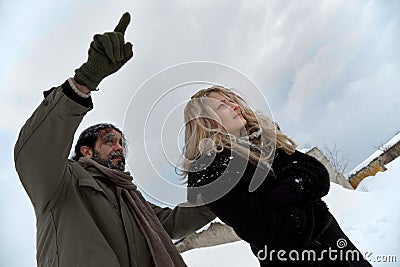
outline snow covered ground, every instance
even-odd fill
[[[400,199],[398,195],[400,191],[400,157],[387,165],[388,171],[378,173],[376,176],[366,178],[360,183],[359,187],[369,192],[362,192],[358,190],[351,190],[345,189],[336,184],[331,183],[331,189],[329,193],[324,199],[328,204],[331,211],[339,222],[345,232],[361,251],[365,253],[373,266],[400,266],[400,215]],[[203,266],[228,266],[233,267],[238,266],[259,266],[257,260],[253,255],[248,245],[243,241],[213,247],[196,249],[183,253],[183,256],[188,266],[198,267]]]

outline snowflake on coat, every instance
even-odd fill
[[[193,163],[192,167],[188,176],[188,187],[198,187],[206,185],[211,183],[215,181],[223,176],[230,176],[232,171],[230,170],[232,167],[230,163],[234,156],[223,153],[209,152],[198,159]]]

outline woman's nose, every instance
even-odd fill
[[[231,102],[230,101],[229,105],[232,110],[236,111],[238,108],[238,104]]]

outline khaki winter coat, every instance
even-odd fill
[[[74,161],[68,159],[75,132],[85,114],[92,108],[91,99],[80,98],[73,90],[67,81],[61,86],[53,89],[47,96],[23,126],[16,144],[14,153],[16,169],[21,181],[33,204],[37,221],[37,266],[70,266],[99,267],[136,266],[141,267],[154,266],[146,240],[121,194],[121,188],[111,184],[103,174],[90,170],[86,170]],[[207,208],[188,208],[176,207],[175,209],[163,208],[151,205],[164,228],[173,239],[179,239],[202,227],[215,217]]]

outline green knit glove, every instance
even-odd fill
[[[127,61],[133,57],[132,44],[124,41],[124,34],[128,25],[130,22],[130,15],[127,11],[121,18],[113,32],[107,32],[103,34],[98,34],[94,35],[94,39],[91,43],[88,52],[88,61],[75,70],[75,75],[74,79],[80,84],[86,86],[91,90],[95,90],[100,82],[106,77],[119,70]]]

